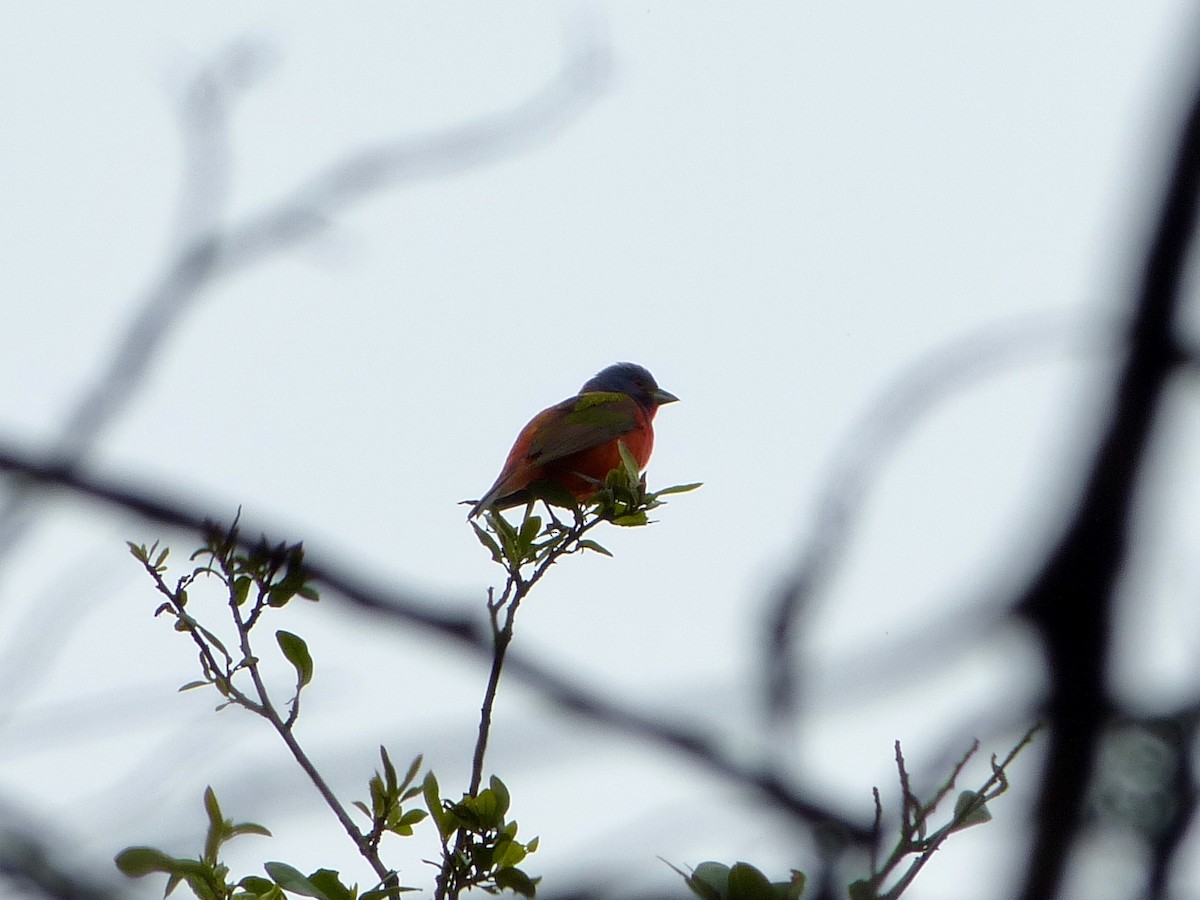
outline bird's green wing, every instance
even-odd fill
[[[587,392],[546,411],[546,420],[536,429],[525,455],[526,460],[538,465],[544,465],[609,442],[634,430],[638,423],[638,409],[636,401],[628,395],[617,392]]]

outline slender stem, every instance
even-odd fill
[[[492,720],[492,713],[506,651],[512,637],[511,628],[505,628],[495,635],[495,650],[481,709],[481,715],[478,735],[474,751],[472,769],[469,788],[469,794],[473,796],[478,792],[482,779],[483,768]]]
[[[914,821],[902,822],[900,839],[884,867],[872,879],[876,891],[907,854],[919,854],[900,878],[885,893],[879,894],[880,900],[898,900],[948,837],[961,828],[970,810],[965,808],[942,827],[923,839],[914,839],[921,825],[953,787],[954,782],[970,758],[979,749],[977,741],[955,767],[950,777],[938,792],[935,799],[925,806],[917,802]],[[1020,740],[1001,762],[997,762],[996,757],[992,756],[992,774],[975,793],[979,796],[981,805],[1002,795],[1009,788],[1005,770],[1042,727],[1039,722],[1028,729]],[[907,784],[907,778],[897,742],[897,757],[902,786]],[[907,794],[910,790],[905,786],[902,790]]]
[[[495,608],[492,613],[493,627],[494,653],[488,681],[481,706],[481,719],[474,753],[469,792],[471,796],[476,795],[482,782],[484,761],[489,738],[495,699],[507,649],[513,638],[515,613],[521,601],[531,587],[533,582],[522,582],[517,585],[512,597],[505,609],[505,624],[501,627],[497,626],[499,608]]]
[[[588,520],[577,511],[575,523],[564,540],[546,554],[528,577],[522,576],[520,562],[508,562],[506,585],[499,599],[494,599],[489,588],[488,608],[493,636],[493,656],[488,680],[481,705],[480,722],[473,757],[468,796],[477,796],[482,784],[485,758],[492,724],[494,706],[507,650],[513,639],[515,616],[522,601],[556,561],[563,556],[579,550],[578,542],[586,532],[603,520],[595,516]],[[457,900],[461,890],[470,884],[456,877],[456,859],[465,848],[468,836],[465,830],[460,830],[452,850],[444,842],[442,868],[436,881],[435,900]],[[526,512],[527,517],[532,510],[531,506]]]
[[[469,794],[475,796],[482,782],[484,761],[489,738],[495,699],[507,649],[513,637],[515,615],[522,601],[558,559],[578,549],[578,542],[584,534],[603,520],[598,517],[587,519],[577,516],[575,524],[564,541],[546,555],[528,578],[522,577],[519,566],[512,566],[509,570],[507,583],[500,600],[489,604],[493,635],[493,659],[481,708],[481,718],[474,754]],[[499,623],[499,616],[502,609],[506,618],[502,627]]]
[[[337,798],[298,742],[290,729],[286,727],[272,707],[268,706],[271,714],[267,717],[291,752],[295,760],[305,772],[345,830],[381,881],[385,884],[395,876],[380,859],[377,850],[353,822],[345,808]]]
[[[231,588],[230,605],[232,617],[237,628],[242,653],[259,699],[259,714],[269,722],[279,735],[300,767],[304,771],[364,858],[370,865],[383,884],[394,880],[395,876],[379,858],[377,850],[355,824],[346,809],[333,792],[297,740],[292,730],[294,716],[285,721],[281,718],[270,697],[251,648],[249,636],[250,627],[242,617]],[[228,582],[232,587],[233,581],[231,577]]]

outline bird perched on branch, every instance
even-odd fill
[[[606,474],[622,465],[618,443],[623,442],[642,470],[648,462],[653,448],[653,420],[659,406],[679,399],[659,387],[648,369],[628,362],[608,366],[584,384],[577,395],[540,412],[520,432],[495,483],[471,509],[469,517],[476,517],[488,508],[505,508],[527,502],[531,498],[530,486],[540,482],[564,488],[579,501],[586,501],[603,486]]]

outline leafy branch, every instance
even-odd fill
[[[208,522],[202,547],[190,556],[193,568],[170,585],[167,579],[169,548],[128,543],[131,553],[150,576],[164,600],[154,614],[173,618],[175,630],[188,635],[197,649],[201,678],[181,686],[180,691],[212,686],[223,699],[216,709],[238,706],[266,720],[278,734],[379,880],[376,886],[362,895],[363,900],[394,897],[403,890],[396,873],[383,862],[378,849],[384,832],[407,836],[426,813],[422,810],[405,810],[402,804],[421,792],[412,786],[422,762],[416,758],[402,782],[382,747],[383,774],[377,772],[369,783],[371,806],[355,804],[372,822],[369,831],[360,830],[293,733],[304,688],[313,680],[314,663],[306,642],[299,635],[280,629],[274,635],[279,651],[295,672],[294,692],[283,712],[271,697],[262,674],[260,658],[252,647],[252,634],[269,610],[281,609],[296,597],[316,602],[319,597],[305,568],[302,544],[270,543],[265,536],[252,544],[241,541],[237,518],[227,530]],[[201,900],[249,897],[277,900],[285,891],[326,900],[350,900],[358,895],[357,888],[342,884],[336,872],[321,870],[307,877],[283,863],[266,863],[269,879],[251,875],[232,885],[216,855],[223,842],[242,833],[270,834],[258,825],[233,826],[222,818],[211,787],[204,796],[211,824],[203,853],[198,860],[177,858],[148,847],[129,848],[116,857],[120,870],[135,877],[161,871],[169,875],[168,892],[184,881]],[[190,592],[207,581],[215,581],[222,590],[235,637],[227,642],[191,613]]]
[[[532,898],[539,879],[529,877],[518,865],[538,847],[538,839],[518,841],[518,823],[507,818],[511,800],[507,787],[494,775],[481,791],[483,767],[496,692],[519,605],[555,562],[571,553],[610,553],[586,534],[603,520],[628,527],[648,524],[647,512],[662,505],[661,496],[697,488],[692,484],[649,493],[633,459],[622,445],[623,467],[610,474],[586,509],[572,499],[542,494],[548,510],[546,525],[530,504],[519,527],[492,510],[476,533],[505,571],[505,584],[499,595],[489,589],[487,605],[494,652],[475,752],[470,790],[457,802],[442,800],[436,776],[430,772],[416,785],[423,759],[418,755],[401,778],[384,747],[379,748],[382,766],[368,781],[369,799],[352,805],[371,822],[365,830],[357,826],[294,736],[303,692],[313,679],[314,663],[305,639],[281,628],[273,633],[278,650],[294,670],[294,693],[282,709],[269,693],[251,638],[271,610],[283,608],[294,598],[320,599],[304,562],[303,545],[243,540],[236,520],[227,530],[207,521],[202,546],[189,558],[193,568],[172,583],[168,581],[168,548],[129,543],[130,552],[151,578],[163,601],[154,613],[174,620],[174,629],[188,636],[196,648],[201,677],[182,686],[181,691],[210,687],[221,696],[218,711],[235,705],[269,721],[378,877],[376,885],[360,895],[357,886],[346,886],[337,872],[322,868],[307,876],[283,862],[264,863],[267,878],[253,874],[233,882],[219,856],[223,843],[242,834],[270,835],[261,825],[224,820],[211,787],[204,794],[210,825],[203,852],[196,858],[177,857],[151,847],[129,847],[116,856],[119,869],[134,878],[158,872],[168,876],[167,893],[184,883],[202,900],[281,900],[287,893],[327,900],[382,900],[409,890],[379,856],[383,834],[407,836],[429,815],[437,826],[442,849],[436,896],[457,898],[462,891],[475,888],[494,894],[508,889]],[[222,591],[234,637],[225,639],[196,615],[190,594],[206,582],[215,582]],[[419,795],[428,809],[404,806]],[[554,511],[556,505],[571,511],[566,523]]]
[[[477,538],[506,573],[500,593],[489,587],[487,605],[493,645],[492,663],[484,693],[468,791],[458,804],[443,803],[438,797],[434,781],[432,797],[442,804],[443,816],[438,822],[443,838],[443,859],[434,896],[439,900],[455,900],[463,889],[483,883],[479,861],[502,860],[510,864],[481,870],[491,873],[492,886],[533,896],[537,883],[514,865],[537,847],[537,839],[524,845],[515,842],[516,824],[502,820],[509,803],[507,788],[493,775],[489,788],[480,792],[495,701],[506,653],[514,635],[515,616],[523,600],[556,562],[568,555],[593,552],[612,557],[611,552],[587,535],[603,521],[627,528],[650,524],[649,512],[665,504],[661,497],[696,490],[700,483],[677,485],[650,493],[636,461],[623,442],[618,442],[622,465],[612,471],[584,505],[558,484],[534,483],[520,523],[512,524],[495,508],[483,512],[483,525],[470,521]],[[498,855],[488,842],[499,840],[506,850]],[[427,792],[427,806],[437,819],[436,805]],[[533,512],[540,501],[546,509],[545,518]],[[559,518],[555,508],[567,511],[567,522]],[[457,828],[457,838],[452,847],[447,839]],[[493,803],[500,809],[500,819],[492,817]]]
[[[972,746],[954,766],[948,778],[938,788],[930,800],[922,803],[913,791],[899,740],[895,744],[895,756],[901,793],[901,817],[897,841],[881,866],[873,850],[870,877],[855,882],[848,887],[851,900],[895,900],[901,896],[925,865],[950,835],[992,819],[987,804],[1008,790],[1007,768],[1024,748],[1028,746],[1042,726],[1036,724],[1030,727],[1009,753],[1000,761],[994,753],[991,758],[991,774],[977,790],[964,790],[958,794],[950,821],[930,832],[931,818],[952,790],[962,770],[979,749],[979,742],[975,741]],[[875,833],[881,834],[883,811],[879,788],[873,788],[875,807]],[[884,892],[883,885],[908,857],[913,857],[902,875]]]
[[[558,484],[536,483],[531,487],[532,499],[526,504],[520,525],[514,525],[493,508],[484,512],[484,525],[470,521],[476,536],[506,573],[505,583],[499,594],[489,587],[487,605],[493,640],[493,660],[481,710],[481,719],[473,761],[469,792],[473,796],[482,783],[484,762],[491,724],[493,707],[507,649],[512,640],[516,613],[525,597],[556,562],[564,556],[591,551],[612,557],[611,551],[585,535],[604,521],[627,528],[651,524],[647,513],[666,504],[661,497],[696,490],[700,483],[682,484],[650,493],[636,461],[623,442],[618,442],[622,465],[608,474],[603,485],[585,506]],[[554,512],[556,506],[571,513],[571,523],[563,523]],[[539,500],[545,505],[547,519],[533,513]]]
[[[952,790],[963,769],[979,748],[978,740],[960,759],[929,801],[922,803],[913,791],[899,741],[895,745],[895,755],[901,789],[902,803],[899,838],[881,867],[877,855],[882,828],[883,809],[879,789],[873,788],[875,808],[874,831],[869,877],[855,881],[847,887],[850,900],[897,900],[950,834],[991,820],[987,803],[1005,793],[1008,787],[1006,770],[1019,753],[1029,744],[1041,725],[1032,726],[1003,760],[991,759],[992,773],[978,790],[964,790],[958,795],[950,821],[930,833],[930,819]],[[749,863],[738,862],[732,866],[706,860],[687,873],[668,862],[669,866],[682,877],[693,894],[705,900],[801,900],[808,879],[802,871],[792,870],[787,881],[771,882],[765,874]],[[915,856],[908,868],[885,893],[881,888],[906,858]]]

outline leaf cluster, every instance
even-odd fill
[[[538,848],[538,837],[525,842],[517,840],[518,822],[506,818],[510,803],[509,790],[497,776],[491,776],[488,787],[472,795],[466,794],[457,802],[442,800],[436,777],[430,771],[424,779],[423,792],[426,806],[438,829],[442,844],[444,858],[451,865],[441,865],[439,896],[456,896],[463,890],[476,887],[492,895],[509,890],[526,897],[535,897],[538,878],[532,878],[517,865]]]
[[[992,774],[978,790],[965,790],[958,793],[951,819],[932,832],[930,820],[948,796],[966,764],[980,748],[978,742],[960,759],[929,801],[922,803],[913,792],[899,741],[894,746],[902,798],[902,808],[898,839],[885,861],[880,865],[876,853],[880,841],[883,811],[878,788],[873,789],[875,804],[874,840],[869,877],[857,880],[848,886],[849,900],[895,900],[900,897],[932,855],[951,834],[991,820],[987,803],[1003,794],[1008,788],[1006,769],[1033,738],[1040,726],[1032,726],[1003,760],[991,759]],[[801,900],[806,880],[804,873],[794,869],[788,882],[772,882],[759,870],[744,861],[729,866],[719,862],[708,861],[698,864],[689,874],[668,863],[681,876],[692,893],[704,900]],[[885,892],[883,885],[906,859],[911,860],[908,868]]]
[[[799,900],[805,888],[806,878],[803,872],[792,870],[790,880],[783,882],[771,882],[759,869],[745,862],[739,862],[732,866],[712,861],[700,863],[689,875],[672,866],[684,879],[690,890],[703,900]]]
[[[403,803],[422,794],[422,788],[413,785],[422,763],[422,756],[418,755],[410,765],[403,779],[399,779],[385,747],[380,746],[383,771],[376,771],[369,781],[370,807],[358,800],[353,804],[371,820],[371,828],[366,837],[369,844],[376,848],[384,832],[406,837],[413,835],[413,826],[425,819],[428,813],[421,808],[404,809]]]
[[[130,552],[152,577],[159,592],[166,598],[154,613],[174,618],[176,630],[190,635],[198,649],[202,678],[182,685],[181,691],[211,685],[226,699],[220,708],[233,703],[262,714],[264,706],[233,684],[236,672],[255,669],[259,660],[249,651],[249,635],[266,609],[280,609],[297,596],[315,602],[320,597],[305,571],[302,544],[272,543],[264,536],[248,549],[241,547],[237,522],[226,530],[209,523],[204,542],[189,558],[196,565],[170,586],[165,579],[170,548],[127,542]],[[188,609],[190,589],[201,580],[214,579],[222,585],[238,636],[238,645],[232,649],[211,629],[203,625]],[[282,629],[274,635],[281,652],[296,672],[296,685],[287,724],[292,724],[298,715],[300,692],[313,677],[313,661],[304,638]]]
[[[573,529],[553,519],[543,530],[543,517],[533,514],[531,508],[527,508],[525,516],[519,525],[513,525],[496,510],[488,510],[484,515],[485,528],[474,521],[470,523],[481,544],[488,549],[493,560],[502,565],[511,573],[519,573],[524,566],[540,564],[553,559],[571,537]],[[581,539],[579,549],[592,549],[610,556],[609,552],[592,541]]]
[[[307,575],[301,544],[271,543],[264,537],[244,548],[236,524],[226,530],[212,525],[206,530],[203,544],[190,558],[195,566],[172,585],[166,581],[168,549],[129,543],[130,551],[150,575],[165,600],[155,614],[172,616],[177,630],[189,635],[198,650],[202,679],[183,684],[181,691],[211,685],[225,698],[218,710],[235,704],[269,721],[379,879],[376,886],[362,894],[363,898],[394,897],[403,890],[396,875],[378,856],[378,843],[383,833],[411,835],[413,825],[427,816],[423,810],[404,810],[401,804],[419,794],[421,789],[412,787],[422,760],[416,758],[402,783],[382,747],[383,773],[377,772],[369,783],[371,806],[357,804],[371,819],[371,831],[362,832],[312,763],[294,733],[302,691],[314,678],[314,660],[303,637],[280,628],[273,635],[280,652],[295,672],[295,693],[286,716],[275,706],[259,670],[260,661],[252,646],[252,632],[266,610],[284,608],[295,596],[314,601],[319,598]],[[359,897],[357,887],[343,885],[336,872],[323,868],[307,876],[282,862],[265,863],[266,877],[251,875],[231,886],[217,856],[221,843],[241,833],[268,833],[258,825],[232,826],[221,817],[211,788],[205,795],[211,823],[204,853],[197,859],[176,858],[150,847],[129,848],[117,856],[118,865],[128,874],[167,873],[168,892],[184,880],[201,899],[234,897],[278,899],[288,892],[324,900],[354,900]],[[236,635],[236,642],[227,643],[193,614],[187,592],[201,579],[214,580],[224,588],[226,610]]]
[[[623,442],[618,441],[622,464],[609,472],[592,496],[583,504],[561,485],[548,482],[535,482],[527,488],[531,498],[519,525],[512,524],[495,509],[487,509],[483,516],[484,526],[470,521],[476,536],[496,562],[504,566],[511,576],[518,577],[522,568],[531,564],[539,572],[564,554],[591,551],[612,557],[611,552],[597,542],[582,536],[602,521],[625,527],[635,527],[650,524],[649,512],[666,504],[662,497],[696,490],[703,485],[697,482],[672,486],[653,492],[647,489],[645,476],[640,473],[637,462]],[[560,521],[554,512],[555,507],[572,513],[572,524]],[[532,512],[538,501],[546,505],[549,522]]]
[[[603,486],[589,501],[596,516],[619,526],[634,527],[650,524],[649,512],[666,504],[661,498],[667,495],[690,492],[702,486],[699,482],[671,486],[651,493],[647,488],[645,476],[640,471],[636,460],[623,442],[618,442],[622,465],[607,474]]]
[[[345,886],[336,870],[320,869],[307,876],[288,864],[280,862],[266,862],[263,867],[268,877],[248,875],[235,882],[229,881],[229,868],[219,860],[222,846],[232,838],[248,834],[270,837],[268,829],[255,823],[234,823],[223,816],[214,791],[210,786],[204,792],[204,804],[209,823],[203,853],[197,858],[175,857],[155,848],[143,846],[126,848],[115,857],[116,866],[127,876],[138,877],[159,873],[169,875],[164,896],[170,895],[182,882],[201,900],[282,900],[289,894],[325,900],[359,900],[358,886]],[[396,893],[393,889],[370,891],[361,895],[361,900],[381,900]]]

